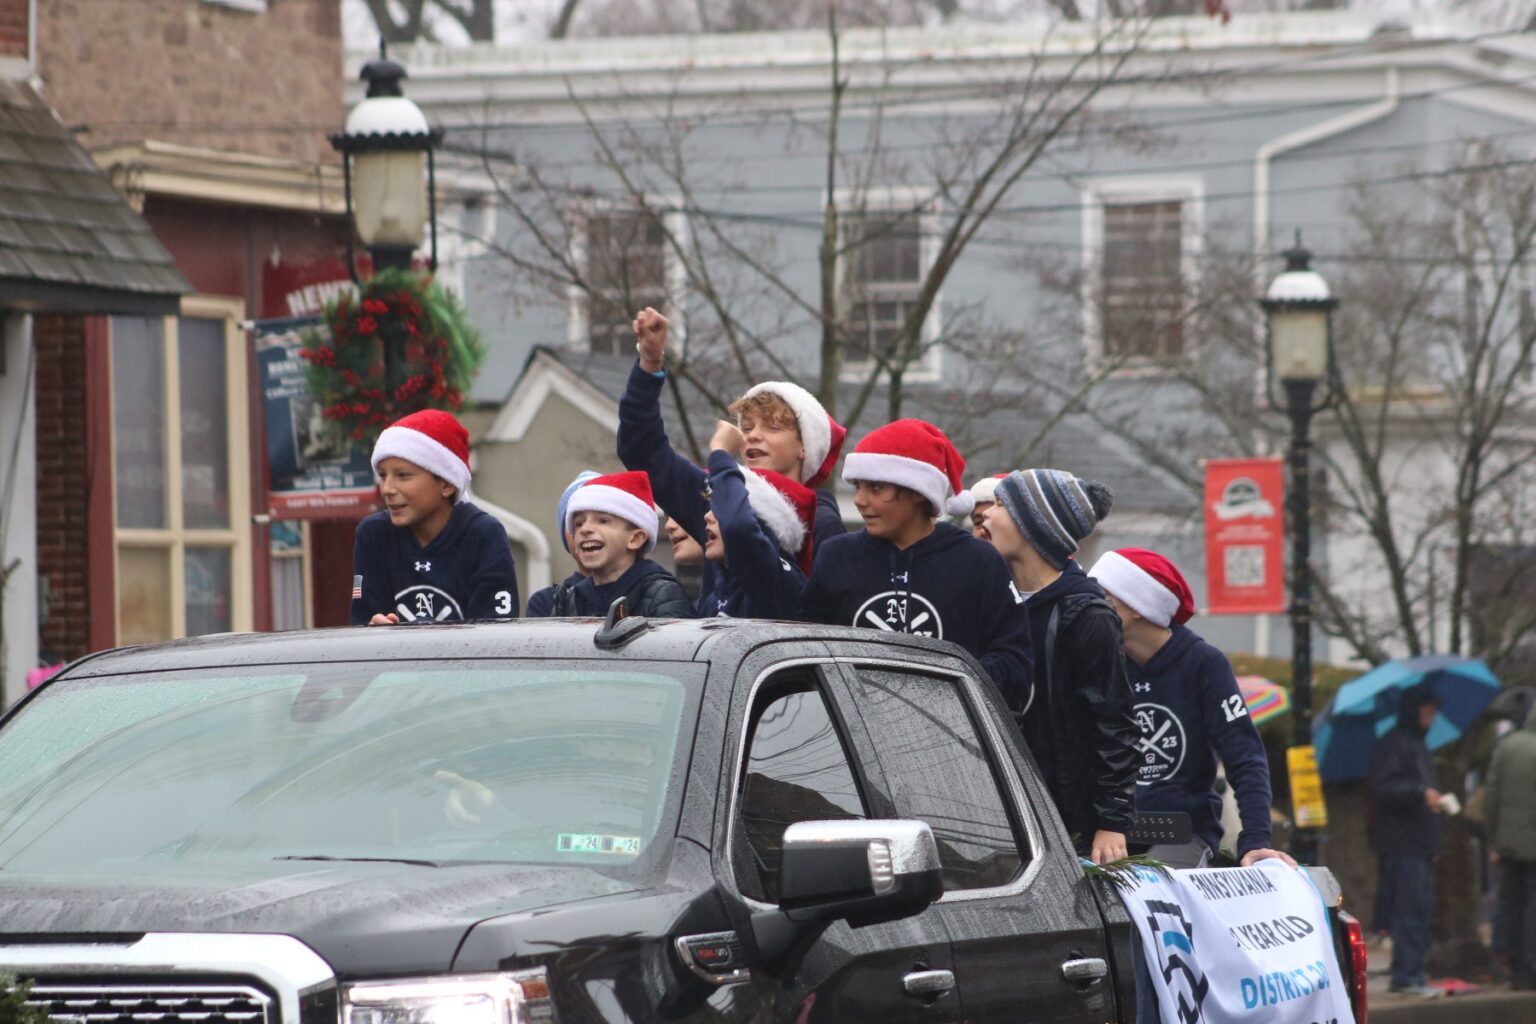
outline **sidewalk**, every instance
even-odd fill
[[[1478,1024],[1529,1024],[1536,1021],[1536,991],[1513,992],[1505,985],[1488,985],[1474,993],[1427,1000],[1388,992],[1389,979],[1385,975],[1371,974],[1368,980],[1368,1014],[1372,1024],[1437,1024],[1441,1022],[1474,1022]]]
[[[1477,992],[1426,999],[1389,992],[1389,977],[1384,969],[1391,957],[1391,941],[1381,940],[1368,944],[1368,1015],[1372,1022],[1386,1021],[1390,1024],[1434,1024],[1438,1022],[1474,1022],[1478,1024],[1531,1024],[1536,1021],[1536,991],[1513,992],[1505,983],[1485,983]]]

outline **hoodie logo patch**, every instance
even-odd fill
[[[463,620],[463,616],[459,604],[443,590],[427,585],[417,585],[401,591],[396,595],[396,611],[403,622]]]
[[[1166,706],[1152,703],[1139,703],[1135,709],[1135,719],[1142,734],[1136,745],[1135,752],[1138,759],[1137,784],[1143,786],[1152,784],[1174,776],[1182,766],[1187,745],[1185,731],[1179,718]]]
[[[892,590],[870,597],[855,613],[851,625],[888,631],[943,639],[942,621],[934,606],[922,594]]]

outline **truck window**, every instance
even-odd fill
[[[1025,862],[1008,809],[1000,793],[991,761],[953,677],[921,674],[883,667],[859,666],[855,672],[859,705],[874,742],[898,817],[928,822],[938,844],[946,891],[997,887],[1009,883]]]
[[[618,874],[652,871],[670,846],[669,818],[675,806],[688,749],[683,734],[701,680],[694,665],[633,666],[480,661],[341,663],[154,672],[60,681],[38,695],[0,731],[0,870],[175,870],[194,863],[265,864],[285,858],[406,859],[440,863],[576,864]],[[466,794],[471,803],[454,806],[455,794]]]
[[[765,902],[776,902],[783,833],[790,824],[801,821],[863,818],[868,816],[844,745],[819,688],[804,678],[763,688],[755,702],[748,733],[748,755],[739,798],[739,828],[734,830],[732,856],[737,883],[743,894]]]

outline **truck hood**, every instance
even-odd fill
[[[624,899],[641,890],[636,883],[621,881],[584,867],[471,864],[434,867],[395,863],[281,861],[255,865],[176,865],[103,874],[0,874],[0,928],[9,938],[167,932],[236,932],[286,934],[300,939],[326,959],[341,978],[447,971],[466,932],[481,920],[568,904]]]

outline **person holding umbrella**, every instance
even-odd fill
[[[1434,900],[1433,859],[1442,851],[1442,815],[1451,803],[1439,789],[1435,766],[1425,739],[1441,705],[1431,685],[1423,683],[1400,691],[1397,725],[1376,746],[1370,778],[1374,808],[1370,840],[1379,864],[1377,911],[1381,914],[1392,941],[1390,991],[1427,998],[1443,995],[1443,991],[1426,984],[1425,964],[1432,932]]]

